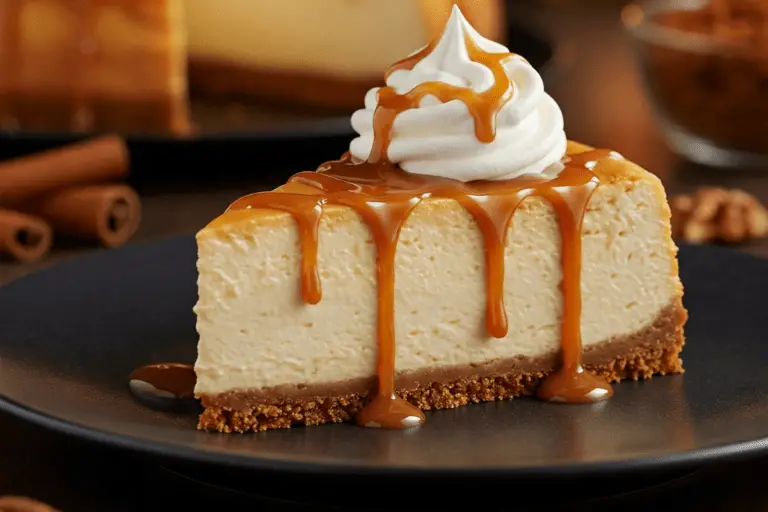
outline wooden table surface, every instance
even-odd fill
[[[555,65],[546,76],[548,89],[563,109],[568,137],[595,146],[612,148],[659,175],[664,182],[670,195],[691,190],[705,183],[747,189],[768,204],[768,173],[709,170],[683,162],[666,149],[650,113],[648,103],[638,77],[629,45],[621,30],[617,6],[602,1],[592,9],[565,2],[559,10],[545,12],[535,7],[519,8],[519,18],[537,24],[554,36],[558,48]],[[202,501],[176,480],[167,481],[158,475],[156,460],[86,444],[24,424],[13,418],[0,415],[0,494],[22,494],[36,497],[67,511],[90,510],[151,510],[159,496],[173,497],[194,510]],[[621,508],[632,510],[662,503],[687,509],[695,507],[705,510],[768,510],[768,486],[763,485],[760,475],[768,473],[768,459],[736,463],[704,470],[681,485],[627,498]],[[215,187],[199,185],[157,189],[145,184],[141,190],[145,212],[143,224],[134,241],[150,240],[167,235],[195,232],[240,195],[257,190],[260,186],[252,180]],[[95,249],[71,248],[58,250],[43,262],[25,265],[0,262],[0,284]],[[768,240],[742,245],[741,250],[768,257]],[[288,510],[265,505],[259,510]]]

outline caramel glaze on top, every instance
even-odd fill
[[[562,239],[563,311],[561,342],[562,363],[558,369],[544,380],[537,391],[540,398],[556,402],[589,403],[610,397],[613,392],[609,384],[583,369],[581,363],[581,230],[587,204],[599,181],[593,169],[605,158],[620,158],[616,154],[601,149],[563,158],[564,170],[555,178],[523,177],[507,181],[479,181],[466,183],[444,178],[406,173],[387,160],[387,151],[395,118],[400,112],[417,107],[424,96],[433,95],[445,102],[457,99],[466,104],[473,118],[477,139],[486,143],[494,140],[496,114],[514,94],[514,85],[506,73],[502,63],[513,54],[484,52],[467,37],[467,49],[471,60],[488,66],[495,78],[495,84],[483,93],[434,81],[422,84],[402,95],[390,87],[382,87],[378,93],[379,104],[374,114],[374,145],[367,161],[355,161],[347,154],[339,160],[325,163],[315,171],[299,172],[278,191],[257,193],[241,198],[231,205],[229,210],[256,209],[273,209],[291,213],[298,226],[302,250],[301,289],[305,303],[316,304],[323,298],[317,263],[319,224],[325,205],[347,206],[357,212],[370,229],[377,248],[378,318],[378,357],[377,366],[378,390],[355,418],[359,425],[386,428],[404,428],[424,423],[423,412],[397,396],[395,382],[396,341],[394,324],[395,254],[400,230],[415,207],[425,198],[445,198],[457,201],[474,217],[484,237],[486,266],[486,327],[489,337],[504,338],[508,331],[503,291],[506,237],[510,222],[518,206],[529,196],[545,197],[556,211]],[[401,69],[410,69],[435,48],[433,43],[416,54],[395,64],[388,73]]]

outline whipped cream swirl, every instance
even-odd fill
[[[545,91],[541,76],[524,58],[514,55],[504,61],[504,68],[514,85],[513,97],[501,108],[496,117],[496,136],[492,142],[484,143],[476,138],[474,121],[466,105],[458,99],[443,103],[431,95],[424,96],[418,107],[400,113],[395,119],[387,154],[388,160],[408,172],[449,178],[465,182],[477,180],[507,180],[523,175],[556,175],[562,168],[560,161],[566,152],[566,138],[562,113],[558,105]],[[465,38],[469,37],[481,50],[491,53],[509,53],[508,49],[502,45],[484,38],[468,22],[455,4],[452,13],[442,37],[433,50],[410,70],[396,70],[385,82],[399,94],[404,94],[425,82],[437,81],[482,92],[494,86],[494,78],[489,68],[470,59]],[[352,115],[352,126],[359,136],[350,143],[350,155],[359,160],[367,160],[373,147],[373,116],[378,103],[378,88],[373,88],[365,96],[365,107]]]

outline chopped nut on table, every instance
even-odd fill
[[[683,241],[697,244],[715,242],[734,244],[768,236],[768,210],[753,196],[742,190],[711,187],[701,187],[694,194],[674,196],[671,201],[673,235]]]

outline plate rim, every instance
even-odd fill
[[[164,441],[150,442],[134,436],[110,432],[61,419],[19,404],[4,395],[0,395],[0,411],[43,428],[47,430],[104,446],[188,462],[208,464],[242,470],[305,474],[343,475],[352,473],[359,477],[462,478],[485,478],[489,477],[522,478],[543,478],[603,477],[620,474],[625,476],[665,470],[674,471],[698,469],[709,464],[746,460],[768,454],[768,436],[751,440],[705,448],[681,451],[663,455],[604,461],[568,463],[559,465],[531,466],[490,466],[474,468],[461,468],[453,467],[437,468],[397,465],[380,466],[367,464],[328,461],[316,462],[268,459],[261,457],[203,450],[193,447],[178,446]],[[326,425],[325,429],[339,425]],[[213,433],[211,435],[230,435]]]

